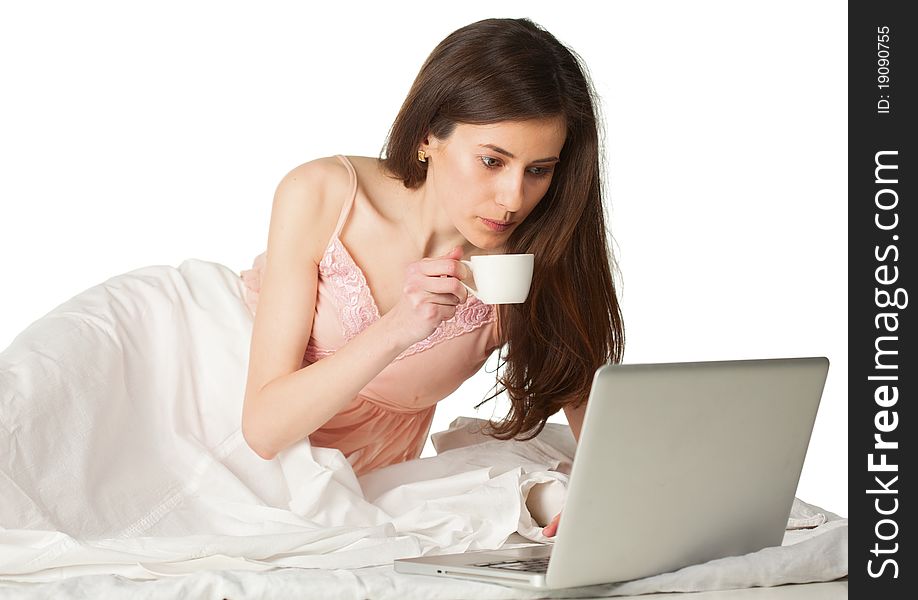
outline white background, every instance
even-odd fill
[[[847,18],[845,4],[825,2],[528,2],[403,3],[209,2],[51,2],[5,3],[0,13],[0,255],[3,259],[0,298],[0,350],[33,321],[77,293],[112,276],[148,265],[177,265],[189,257],[219,262],[238,272],[265,248],[273,190],[283,175],[299,163],[336,153],[377,156],[389,127],[422,62],[438,42],[455,29],[482,18],[529,16],[585,59],[603,103],[611,226],[623,274],[621,297],[627,331],[626,363],[827,355],[832,364],[798,492],[800,498],[847,516]],[[440,405],[433,430],[443,429],[457,414],[476,415],[472,406],[489,391],[494,374],[481,372]],[[492,402],[476,416],[490,418]]]

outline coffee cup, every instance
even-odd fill
[[[524,303],[528,296],[533,273],[534,261],[534,254],[495,254],[470,256],[470,260],[461,260],[470,270],[474,279],[475,287],[462,282],[468,291],[476,296],[485,304],[503,304]]]

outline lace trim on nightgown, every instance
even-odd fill
[[[330,286],[337,305],[345,339],[348,341],[380,318],[378,307],[371,293],[364,274],[336,235],[327,248],[319,267],[323,276],[335,282]],[[425,350],[439,343],[469,332],[494,321],[495,315],[492,306],[482,303],[476,296],[470,296],[466,302],[458,305],[455,315],[450,319],[442,322],[429,337],[414,344],[401,353],[395,360],[399,360]],[[330,355],[335,351],[319,350],[309,343],[305,358],[312,362]]]

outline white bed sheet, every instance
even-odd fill
[[[298,597],[432,598],[461,596],[523,598],[539,595],[500,586],[397,575],[390,564],[397,557],[502,547],[515,534],[532,541],[547,542],[531,514],[553,514],[567,479],[565,472],[573,456],[573,440],[568,429],[553,425],[531,442],[482,441],[462,419],[434,439],[440,455],[382,469],[358,480],[340,451],[299,443],[267,462],[250,451],[238,430],[252,321],[242,299],[242,283],[233,271],[217,263],[189,259],[178,267],[152,266],[116,276],[79,294],[28,327],[0,355],[0,594],[16,592],[19,598],[86,592],[108,594],[130,586],[132,598],[181,588],[181,596],[195,595],[200,586],[246,593],[269,586],[273,595],[294,585]],[[696,589],[717,589],[836,579],[847,574],[847,520],[798,501],[790,528],[784,546],[591,591],[596,596]],[[526,500],[532,488],[546,501],[527,507]]]

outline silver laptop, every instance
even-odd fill
[[[535,589],[551,589],[623,581],[649,576],[727,556],[740,555],[782,543],[829,366],[826,357],[659,364],[604,365],[595,374],[558,531],[553,543],[510,549],[395,560],[396,572],[461,578]]]

